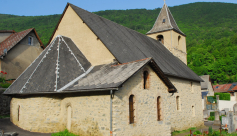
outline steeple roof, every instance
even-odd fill
[[[173,30],[181,34],[182,35],[186,36],[179,28],[175,21],[175,20],[172,15],[167,5],[165,3],[163,7],[164,8],[162,8],[156,21],[153,27],[147,34],[149,34],[159,32],[171,30]]]

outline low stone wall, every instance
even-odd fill
[[[0,116],[5,115],[10,115],[10,104],[11,98],[1,94],[6,90],[1,89],[0,92]]]

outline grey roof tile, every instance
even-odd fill
[[[59,90],[66,85],[71,82],[78,77],[86,72],[91,66],[90,62],[89,62],[76,46],[69,38],[62,36],[58,36],[40,55],[19,77],[3,94],[30,94],[42,92],[54,92]]]

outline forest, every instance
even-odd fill
[[[212,2],[197,2],[199,3],[194,3],[171,7],[169,7],[179,27],[187,36],[187,51],[188,65],[193,71],[199,75],[209,74],[213,83],[218,84],[237,82],[237,32],[237,4]],[[61,15],[33,16],[18,16],[14,15],[0,14],[0,30],[14,30],[18,32],[30,28],[35,28],[45,46],[46,46]],[[139,32],[145,34],[151,29],[161,9],[160,7],[152,10],[142,9],[114,10],[109,10],[94,12],[96,14]]]

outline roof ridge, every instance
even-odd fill
[[[148,58],[146,58],[138,60],[125,63],[123,63],[115,65],[111,65],[111,67],[124,65],[133,63],[147,60],[149,59],[149,60],[153,59],[150,57]]]

